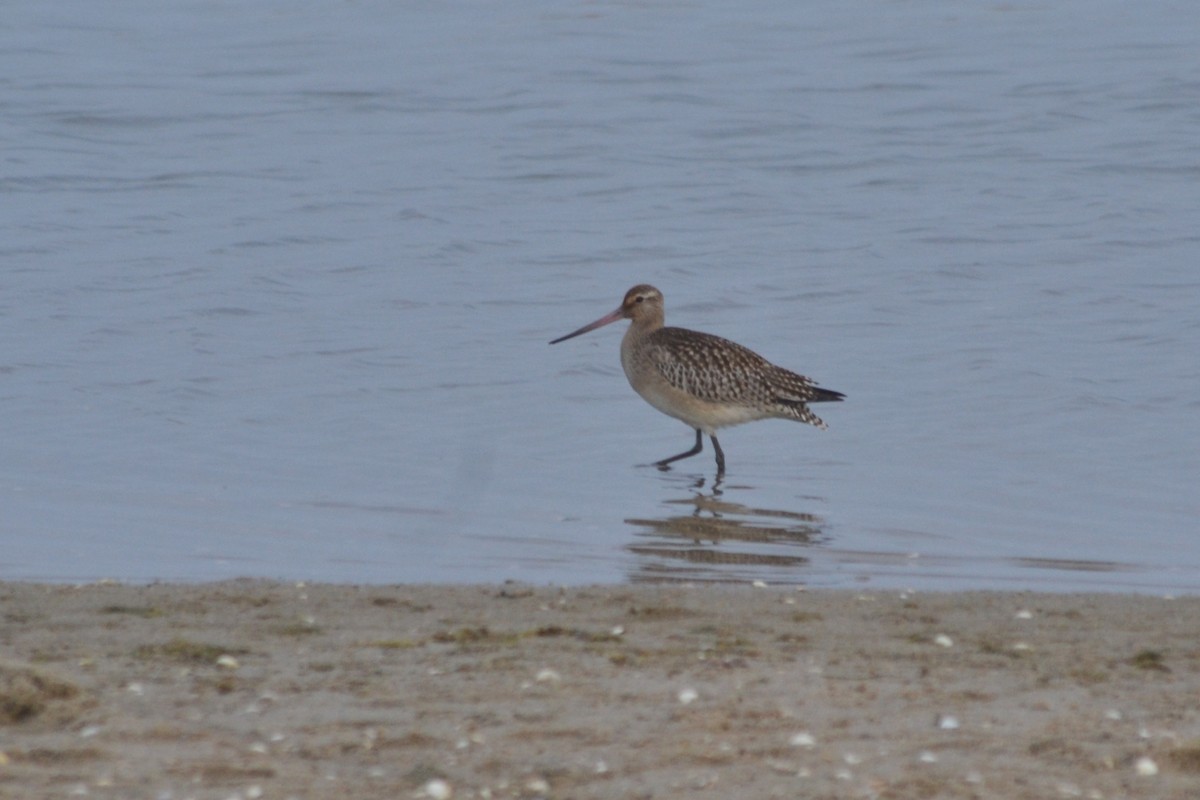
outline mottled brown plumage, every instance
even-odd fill
[[[724,456],[714,432],[719,428],[765,418],[793,419],[824,429],[827,425],[808,408],[807,403],[843,400],[843,394],[818,387],[811,379],[774,365],[746,347],[720,337],[683,328],[665,327],[663,295],[656,288],[644,284],[630,288],[618,309],[586,326],[552,341],[552,345],[624,318],[632,321],[621,342],[621,362],[631,386],[654,407],[696,429],[696,444],[691,450],[655,463],[662,468],[676,460],[694,455],[702,451],[702,434],[710,435],[716,454],[719,475],[724,473]]]

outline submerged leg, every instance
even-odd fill
[[[715,436],[710,436],[711,441],[715,451],[717,467],[717,473],[718,477],[724,475],[725,471],[725,462],[723,452]]]
[[[702,450],[702,433],[700,429],[696,429],[696,441],[694,447],[690,450],[659,461],[654,464],[661,469],[665,469],[667,465],[675,461],[690,457],[700,453]]]

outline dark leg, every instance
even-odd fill
[[[690,450],[668,458],[659,461],[654,464],[663,470],[672,462],[693,456],[702,452],[702,433],[700,429],[696,429],[696,439],[695,446]]]
[[[717,467],[717,476],[719,477],[724,475],[725,471],[725,462],[723,452],[715,436],[710,436],[711,441],[715,450]]]

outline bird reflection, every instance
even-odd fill
[[[823,520],[814,514],[795,511],[756,508],[724,499],[718,480],[708,494],[697,490],[686,498],[665,501],[669,505],[681,507],[679,513],[656,519],[629,518],[624,521],[636,528],[635,541],[626,546],[628,550],[638,556],[636,568],[630,578],[634,582],[702,581],[709,582],[742,582],[750,580],[790,583],[800,582],[809,559],[796,553],[796,549],[824,541]],[[705,480],[701,479],[692,487],[701,489]]]

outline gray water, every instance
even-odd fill
[[[0,18],[0,537],[0,579],[206,580],[237,576],[361,582],[755,580],[828,586],[1198,592],[1200,582],[1200,8],[1193,3],[760,2],[84,2],[7,2]],[[711,450],[664,473],[642,465],[689,448],[693,433],[633,394],[618,365],[619,324],[549,348],[547,341],[609,311],[639,281],[665,292],[669,322],[733,338],[849,397],[818,409],[830,431],[773,420],[722,432],[729,474],[716,486]]]

